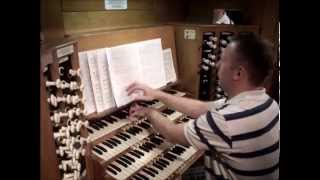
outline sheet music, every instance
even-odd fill
[[[166,81],[167,83],[171,82],[175,82],[177,80],[176,73],[174,66],[172,54],[171,48],[170,48],[163,50],[164,65]]]
[[[126,89],[129,85],[135,81],[140,81],[140,73],[139,58],[140,58],[138,49],[136,45],[133,43],[129,44],[107,48],[107,55],[109,70],[113,93],[117,107],[122,106],[132,101],[134,97],[129,97],[127,94]]]
[[[158,39],[154,39],[140,42],[137,43],[139,50],[140,60],[140,64],[139,64],[141,67],[140,72],[140,76],[141,82],[148,85],[153,88],[159,88],[166,85],[166,77],[164,69],[164,63],[162,49],[161,40],[159,37]]]
[[[78,53],[79,57],[79,63],[81,74],[81,84],[84,86],[83,95],[85,99],[84,104],[86,115],[96,112],[96,107],[93,93],[93,89],[92,89],[90,73],[88,61],[86,52],[80,52]]]
[[[98,49],[96,50],[97,56],[97,60],[96,58],[97,64],[99,77],[101,90],[103,103],[103,110],[107,110],[116,106],[113,96],[109,74],[107,58],[107,52],[105,48],[101,48],[103,49]]]
[[[97,110],[98,113],[102,112],[104,110],[103,106],[104,107],[102,95],[102,90],[100,85],[100,81],[98,68],[97,59],[97,54],[95,50],[91,50],[93,51],[87,51],[88,61],[90,72],[91,81],[93,89],[93,92]]]

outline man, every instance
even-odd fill
[[[206,150],[205,161],[206,175],[207,179],[266,180],[271,180],[278,179],[279,147],[280,122],[279,121],[279,109],[278,104],[265,93],[265,89],[262,86],[264,81],[271,72],[272,66],[272,55],[270,46],[265,42],[256,36],[248,34],[236,37],[225,49],[222,53],[222,57],[218,64],[218,74],[221,86],[228,95],[228,99],[224,102],[206,102],[180,97],[176,97],[158,90],[154,90],[143,84],[135,83],[129,86],[127,90],[129,95],[137,91],[142,91],[143,95],[136,97],[137,100],[148,100],[157,99],[171,107],[196,119],[183,124],[174,124],[168,120],[156,110],[135,105],[130,110],[130,118],[148,117],[153,127],[171,142],[186,145],[191,145],[199,149]]]
[[[224,9],[214,9],[213,14],[213,19],[212,23],[215,24],[234,24],[234,23],[229,17]]]

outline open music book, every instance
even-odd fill
[[[92,50],[83,52],[79,52],[79,61],[82,83],[84,87],[84,93],[86,114],[100,113],[115,107],[119,107],[128,104],[133,100],[133,96],[138,94],[130,96],[127,95],[126,88],[135,81],[143,83],[153,88],[159,88],[164,87],[167,83],[176,81],[176,73],[174,68],[171,49],[162,50],[161,39],[154,39],[150,40],[110,47]]]

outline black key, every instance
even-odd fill
[[[124,154],[123,156],[129,160],[133,162],[135,162],[135,159],[132,158]]]
[[[94,122],[99,125],[101,128],[102,126],[102,128],[107,126],[108,125],[104,125],[106,124],[99,121]]]
[[[105,122],[113,124],[115,122],[117,122],[117,119],[110,117],[104,117],[106,118],[102,119],[102,121],[106,121]]]
[[[156,99],[152,101],[156,103],[160,101]]]
[[[181,152],[179,152],[171,150],[169,151],[179,156],[183,153]]]
[[[127,161],[124,161],[124,158],[119,159],[121,158],[118,159],[118,160],[127,165],[131,165],[129,163],[131,162],[127,163]]]
[[[128,141],[126,140],[128,139],[118,134],[114,135],[116,136],[124,141]]]
[[[104,122],[101,120],[100,119],[99,123],[102,124],[107,127],[108,125],[108,124]]]
[[[96,145],[96,147],[105,152],[107,152],[107,150],[101,146],[100,145]]]
[[[144,131],[140,128],[135,126],[132,128],[134,128],[139,132],[141,132]]]
[[[92,149],[99,154],[102,155],[104,153],[95,147]]]
[[[97,122],[93,122],[93,124],[102,129],[104,126],[100,124]]]
[[[108,167],[106,169],[115,175],[117,175],[117,172],[112,169]]]
[[[113,149],[112,143],[111,145],[109,142],[105,141],[103,142],[102,143],[112,149]]]
[[[168,109],[165,109],[161,112],[168,115],[174,114],[172,113],[176,112],[172,110],[167,108]]]
[[[140,125],[147,129],[150,128],[150,125],[144,122],[141,122]]]
[[[143,146],[139,146],[140,149],[146,152],[149,152],[149,150]]]
[[[121,169],[118,167],[112,164],[109,164],[111,167],[115,169],[119,172],[121,172]]]
[[[131,131],[135,133],[139,133],[139,129],[138,131],[135,127],[131,127]]]
[[[133,151],[129,151],[130,154],[138,158],[142,157],[141,156],[134,152]]]
[[[131,134],[134,135],[137,133],[135,132],[130,128],[125,131]]]
[[[154,144],[147,142],[145,143],[147,147],[148,146],[151,150],[152,149],[156,147]]]
[[[178,150],[173,148],[174,149],[172,149],[169,151],[175,154],[180,155],[182,154],[182,152]]]
[[[144,179],[139,177],[135,175],[132,177],[137,180],[144,180]]]
[[[119,134],[129,139],[130,139],[130,136],[127,134],[120,132]]]
[[[163,167],[154,162],[152,165],[157,168],[161,170],[163,170]]]
[[[164,168],[168,166],[167,165],[163,163],[162,162],[157,160],[156,163]]]
[[[155,177],[155,174],[154,174],[148,170],[144,168],[144,169],[141,170],[143,171],[149,175],[153,177]]]
[[[167,161],[161,158],[160,157],[159,161],[165,164],[169,165],[170,163]]]
[[[110,140],[111,140],[118,144],[122,144],[120,143],[122,142],[114,138],[110,138]]]
[[[151,167],[146,167],[148,170],[156,174],[159,174],[159,172],[153,168]]]
[[[175,148],[181,150],[183,153],[186,149],[180,146],[175,146]]]
[[[144,155],[144,153],[140,151],[135,149],[134,151],[133,149],[133,151],[142,156]]]
[[[112,114],[112,115],[120,119],[125,119],[127,115],[127,113],[120,111],[118,111]]]
[[[128,165],[118,159],[115,161],[125,167],[128,167]]]
[[[140,173],[137,173],[136,175],[144,179],[145,180],[149,180],[149,178]]]
[[[113,124],[113,121],[112,121],[105,119],[100,119],[100,121],[108,125],[109,123],[112,124]]]
[[[103,119],[107,120],[106,121],[111,123],[112,124],[118,121],[117,119],[110,116]]]
[[[150,138],[150,140],[154,143],[158,145],[160,145],[163,141],[158,139],[154,137]],[[161,141],[162,141],[162,142],[161,143]]]
[[[95,130],[99,130],[100,128],[94,124],[92,124],[89,126],[95,129]]]
[[[175,159],[177,159],[177,156],[169,152],[167,152],[169,155]]]
[[[87,129],[89,132],[89,133],[93,134],[94,133],[91,129],[87,128]]]
[[[114,142],[108,139],[109,140],[105,140],[114,146],[117,146],[117,143]]]
[[[142,145],[145,149],[152,150],[152,147],[148,146],[150,145],[144,144]]]
[[[166,154],[164,154],[164,158],[165,158],[171,161],[175,161],[174,160],[170,155]]]
[[[120,157],[118,158],[130,165],[132,164],[130,161],[122,157]]]

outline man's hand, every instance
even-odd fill
[[[130,107],[129,114],[129,119],[131,120],[135,120],[140,119],[144,117],[148,116],[148,115],[152,109],[151,108],[147,108],[142,106],[139,106],[139,105],[135,103],[136,104],[134,104]]]
[[[134,100],[139,100],[150,101],[154,99],[156,99],[157,95],[160,92],[157,90],[155,90],[151,88],[146,85],[135,82],[136,83],[131,84],[126,90],[127,91],[129,96],[133,93],[138,91],[142,91],[143,93],[143,95],[137,96],[135,96]]]

